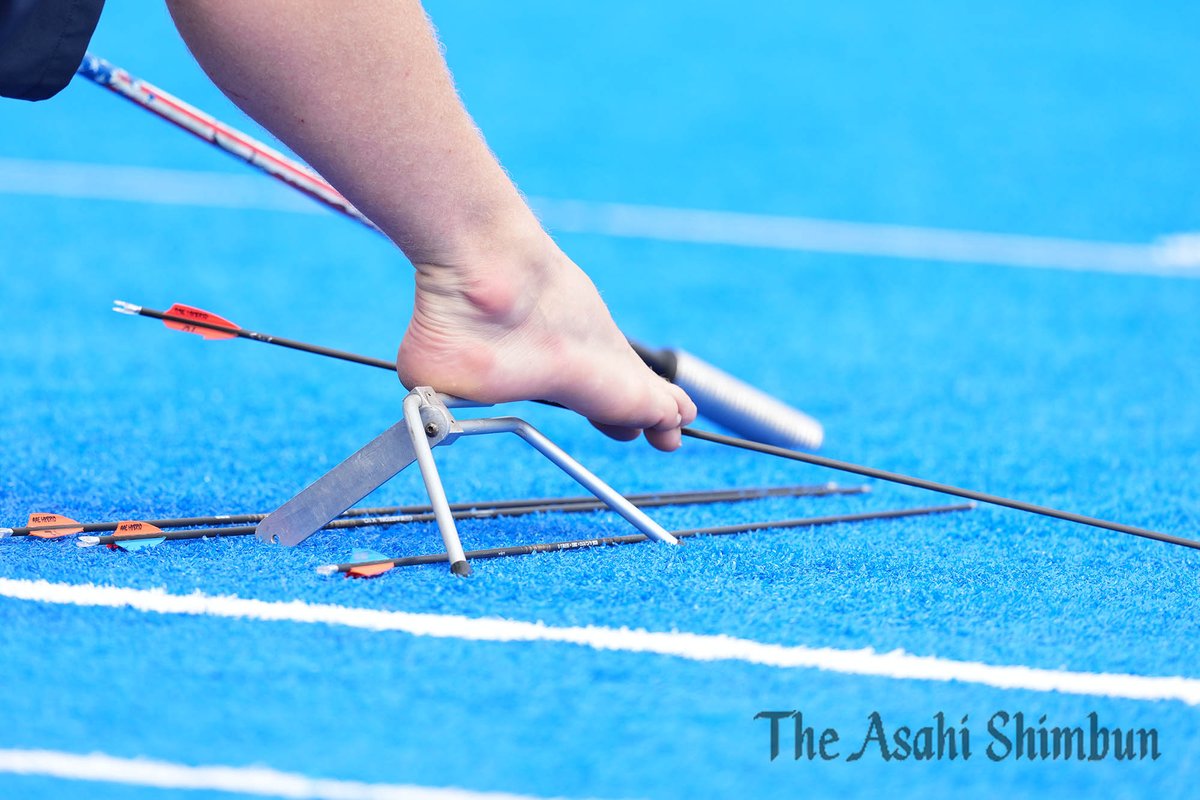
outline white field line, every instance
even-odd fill
[[[111,783],[134,786],[176,790],[208,790],[258,796],[320,800],[523,800],[523,796],[448,788],[432,788],[408,785],[376,784],[317,778],[260,767],[198,766],[139,758],[120,758],[100,753],[80,754],[46,750],[0,749],[0,773]]]
[[[1027,236],[720,211],[712,211],[625,204],[536,199],[532,203],[547,226],[556,231],[703,244],[724,245],[945,262],[1200,278],[1200,234],[1171,235],[1148,245]]]
[[[529,198],[544,223],[554,231],[642,239],[959,263],[972,263],[1182,277],[1200,277],[1200,233],[1168,235],[1150,243],[1119,243],[992,233],[681,208]],[[283,186],[255,175],[127,166],[0,158],[0,194],[30,195],[322,214],[323,207]]]
[[[428,637],[487,642],[543,642],[576,645],[603,651],[651,654],[702,662],[725,661],[787,669],[816,669],[843,674],[897,679],[967,683],[1003,689],[1154,701],[1169,700],[1200,706],[1200,680],[1181,677],[1156,677],[1125,674],[1076,672],[1020,666],[1004,666],[909,654],[899,650],[882,653],[870,649],[852,650],[771,644],[727,636],[598,627],[561,627],[515,620],[394,611],[292,601],[281,602],[202,594],[178,595],[163,591],[0,578],[0,597],[82,607],[130,608],[141,612],[215,617],[259,621],[319,624]]]
[[[78,199],[113,200],[153,204],[194,206],[307,213],[325,213],[322,206],[287,187],[253,173],[239,174],[131,166],[0,158],[0,194],[20,195],[38,195]]]

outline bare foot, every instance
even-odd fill
[[[399,350],[397,362],[400,378],[406,386],[428,385],[442,392],[483,402],[541,399],[557,402],[587,417],[599,429],[616,440],[634,440],[642,431],[653,446],[666,452],[680,447],[680,426],[692,423],[697,409],[684,392],[648,369],[622,336],[590,279],[543,234],[520,258],[485,258],[468,265],[447,266],[417,265],[415,310]]]

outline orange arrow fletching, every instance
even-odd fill
[[[144,522],[136,521],[122,521],[118,525],[113,534],[115,536],[143,534],[161,534],[162,530],[155,526]]]
[[[146,535],[161,535],[163,530],[153,525],[138,521],[121,521],[113,533],[113,537],[119,540],[107,546],[112,550],[124,549],[133,550],[138,550],[155,546],[163,541],[163,538],[150,537]],[[119,537],[130,537],[122,542]]]
[[[373,550],[359,548],[352,551],[351,560],[357,562],[384,562],[372,564],[366,563],[350,567],[345,573],[346,577],[368,578],[377,576],[393,569],[393,564],[383,555]]]
[[[212,325],[217,325],[235,330],[239,327],[233,323],[208,311],[178,303],[171,306],[165,313],[169,316],[189,319]],[[236,334],[231,332],[224,332],[179,321],[164,319],[162,323],[171,329],[198,335],[207,340],[220,340],[236,338]]]
[[[389,563],[350,567],[345,573],[347,577],[369,578],[377,576],[393,569],[393,564]]]
[[[46,513],[34,513],[29,515],[27,526],[31,528],[47,528],[42,530],[30,530],[29,535],[37,538],[50,539],[58,538],[82,532],[83,528],[77,521],[61,515]]]

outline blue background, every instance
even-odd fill
[[[429,4],[465,100],[512,176],[529,195],[1140,243],[1200,226],[1200,52],[1196,6],[1182,3],[951,4],[467,3]],[[1196,781],[1198,710],[1180,704],[1121,701],[593,651],[552,644],[485,644],[296,625],[171,617],[0,600],[0,656],[8,682],[0,698],[0,745],[148,757],[194,764],[259,764],[320,777],[570,796],[1007,796],[1032,790],[1188,796]],[[626,333],[650,343],[682,346],[811,412],[827,426],[826,454],[1192,537],[1200,520],[1200,282],[1190,279],[952,264],[565,234],[558,240],[593,277]],[[0,523],[51,509],[84,520],[270,510],[400,416],[401,387],[388,374],[242,342],[206,343],[107,312],[114,296],[160,309],[178,301],[209,308],[251,328],[390,358],[411,310],[411,269],[386,243],[333,215],[1,194]],[[0,575],[576,624],[725,634],[781,644],[891,650],[995,664],[1198,677],[1196,552],[984,507],[965,515],[707,540],[675,550],[645,546],[480,563],[466,582],[431,566],[361,582],[318,578],[311,568],[365,545],[394,555],[433,551],[439,542],[432,525],[321,536],[291,551],[244,539],[163,546],[137,555],[27,540],[0,541]],[[1154,764],[879,763],[768,763],[762,709],[799,708],[818,725],[863,732],[870,711],[912,727],[969,714],[976,730],[999,708],[1075,725],[1092,709],[1114,725],[1159,729],[1164,757]],[[242,173],[244,167],[107,93],[78,81],[48,104],[0,104],[0,157]],[[693,441],[673,456],[606,440],[572,415],[521,405],[520,411],[622,491],[855,480]],[[201,74],[157,5],[111,4],[91,49],[230,122],[257,132]],[[577,492],[515,441],[468,440],[438,455],[452,500]],[[669,528],[939,502],[916,490],[877,484],[870,495],[656,511]],[[462,524],[467,547],[626,532],[600,515]],[[162,792],[0,776],[0,795],[161,797]],[[417,503],[417,476],[403,474],[377,499]]]

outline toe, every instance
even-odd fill
[[[657,449],[669,452],[678,449],[681,443],[680,429],[687,419],[684,413],[691,404],[685,393],[672,385],[664,382],[660,385],[661,393],[658,403],[658,423],[645,427],[645,435],[649,443]]]
[[[589,420],[594,427],[606,435],[616,440],[625,442],[635,440],[642,432],[640,428],[611,425]]]
[[[669,388],[676,401],[678,412],[681,418],[681,425],[689,425],[693,423],[697,416],[697,408],[695,404],[683,389],[673,384],[668,384]]]
[[[679,448],[681,444],[681,434],[678,427],[666,430],[645,429],[645,434],[647,441],[654,447],[659,450],[666,452],[670,452]]]

